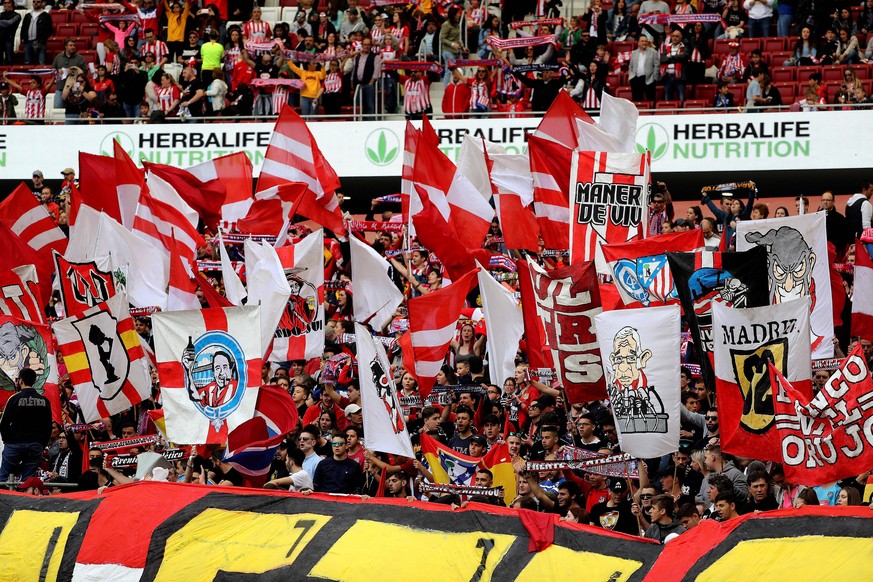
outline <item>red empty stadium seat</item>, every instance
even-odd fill
[[[822,67],[822,78],[824,82],[831,81],[842,81],[844,71],[846,67],[843,65],[828,65]]]
[[[59,24],[55,29],[55,36],[65,38],[70,37],[74,37],[78,36],[79,32],[79,25],[75,23]]]
[[[639,102],[635,102],[639,110],[650,110],[654,107],[651,101],[637,101]]]
[[[48,54],[51,58],[58,53],[62,52],[64,47],[64,39],[60,38],[50,38],[47,42],[47,50]]]
[[[785,45],[784,38],[777,37],[775,38],[766,38],[762,40],[762,50],[765,56],[770,53],[779,52],[793,48]]]
[[[873,92],[873,80],[864,80],[862,83],[868,96],[870,96]]]
[[[298,0],[280,0],[280,6],[285,7],[296,7],[298,4]]]
[[[70,12],[65,10],[54,10],[50,12],[50,14],[53,25],[56,27],[60,24],[67,23]]]
[[[630,100],[632,99],[632,91],[630,87],[620,87],[615,90],[615,96],[619,98]]]
[[[768,55],[764,55],[764,60],[768,60],[767,61],[771,68],[776,67],[782,67],[786,61],[787,61],[792,57],[793,53],[788,51],[782,51],[780,52],[771,53]]]
[[[684,104],[684,109],[699,109],[706,108],[711,106],[711,102],[704,99],[695,99],[693,100],[686,100]],[[698,112],[689,112],[692,113],[700,113]]]
[[[712,51],[714,55],[728,54],[729,50],[728,42],[731,41],[727,39],[716,39],[714,42]]]
[[[742,38],[740,42],[740,49],[741,53],[747,56],[753,51],[751,50],[759,49],[761,48],[760,39],[757,38],[753,39]]]
[[[619,42],[614,42],[614,54],[625,52],[633,51],[636,47],[636,43],[632,41],[623,41]]]
[[[870,67],[853,67],[854,70],[859,79],[865,80],[871,78],[871,71]]]
[[[813,73],[821,73],[821,66],[813,65],[808,66],[801,66],[797,68],[796,79],[800,82],[806,82],[809,80],[809,76]]]
[[[732,83],[728,85],[730,92],[734,94],[735,98],[739,96],[744,99],[746,93],[747,85],[746,83]]]
[[[771,78],[773,82],[795,82],[796,67],[780,67],[778,66],[771,69]]]
[[[673,100],[671,101],[662,101],[658,102],[655,106],[656,109],[677,109],[681,108],[682,104],[679,100]]]
[[[79,25],[79,35],[85,37],[97,35],[99,31],[99,25],[95,23],[84,23]]]
[[[778,89],[782,98],[783,103],[788,104],[792,103],[794,101],[795,89],[795,83],[791,82],[773,82],[772,85]]]
[[[95,64],[97,60],[97,54],[95,50],[83,50],[79,52],[88,63],[94,62]]]
[[[701,85],[697,85],[695,93],[695,99],[703,100],[707,102],[707,104],[711,104],[716,93],[716,85],[712,84],[703,84]]]
[[[621,76],[617,74],[608,74],[607,77],[607,83],[609,87],[617,88],[621,86]]]
[[[79,23],[88,23],[93,22],[89,18],[82,13],[77,11],[71,11],[72,13],[70,17],[70,22]]]

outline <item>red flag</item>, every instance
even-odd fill
[[[77,262],[70,261],[56,252],[54,258],[61,299],[66,317],[79,317],[87,310],[96,305],[107,300],[116,293],[115,284],[111,271],[109,257],[102,257],[100,266],[96,260]]]
[[[775,425],[781,443],[782,459],[786,480],[792,483],[811,486],[824,484],[855,476],[868,471],[873,464],[873,440],[869,436],[869,427],[873,418],[873,385],[868,364],[859,342],[839,369],[830,377],[822,390],[812,398],[793,387],[774,365],[769,364],[772,387],[780,386],[788,399],[774,399]]]
[[[546,344],[543,323],[538,313],[536,305],[536,296],[534,291],[530,269],[526,260],[522,259],[516,262],[519,275],[518,279],[521,296],[521,303],[524,321],[526,345],[525,349],[530,367],[535,369],[544,368],[553,368],[552,355]]]
[[[172,186],[183,200],[200,215],[205,225],[211,229],[217,230],[218,223],[221,219],[221,207],[224,203],[227,194],[223,183],[217,179],[204,181],[188,170],[166,165],[144,162],[144,167],[151,173],[155,174]]]
[[[420,200],[423,210],[413,216],[413,221],[416,227],[417,238],[424,246],[435,254],[446,268],[450,277],[454,279],[471,270],[475,265],[473,257],[459,242],[456,235],[437,208],[433,205],[421,186],[416,185],[416,189],[420,195]]]
[[[861,240],[856,240],[856,256],[854,270],[854,290],[852,306],[851,334],[869,341],[873,341],[873,262],[865,244]]]
[[[223,203],[227,204],[246,200],[252,198],[253,172],[252,162],[245,152],[237,152],[216,158],[188,168],[187,171],[211,188],[216,187],[217,183],[221,184],[226,194]]]
[[[199,270],[195,272],[195,279],[210,308],[233,307],[233,305],[227,298],[223,296],[213,287],[202,273]]]
[[[36,305],[36,320],[30,311],[31,307],[25,304],[25,309],[20,309],[22,313],[22,318],[34,321],[43,321],[42,310],[51,294],[51,284],[53,269],[52,261],[39,255],[0,220],[0,246],[3,250],[2,257],[0,261],[0,273],[8,273],[15,269],[14,276],[4,275],[11,280],[3,281],[7,285],[15,284],[20,286],[22,298],[26,297],[28,292]],[[4,300],[7,304],[15,301],[18,297],[7,291]],[[26,309],[30,314],[30,317],[23,313]],[[32,269],[26,269],[32,264]],[[13,310],[10,315],[16,315]]]
[[[67,237],[25,184],[21,183],[0,205],[0,220],[38,255],[45,264],[51,265],[53,250],[64,253],[68,243]]]
[[[449,345],[456,331],[456,325],[467,296],[477,283],[477,268],[458,278],[450,285],[439,290],[408,300],[409,322],[409,338],[413,350],[415,375],[418,379],[421,396],[425,398],[430,394],[435,378],[441,367],[448,351]]]
[[[305,183],[285,183],[267,192],[259,192],[247,215],[237,223],[237,228],[244,233],[279,235],[286,221],[292,221],[295,215],[300,215],[314,221],[340,236],[345,236],[346,230],[339,207],[329,211],[317,201],[313,192]]]
[[[116,187],[116,161],[111,157],[79,152],[79,195],[80,203],[105,213],[119,222],[123,222]],[[69,223],[73,225],[78,214],[79,204],[75,204],[71,212]]]
[[[121,216],[120,222],[128,229],[132,228],[135,211],[139,201],[139,197],[145,183],[145,172],[137,166],[116,139],[113,143],[113,152],[115,160],[115,189]]]
[[[505,245],[511,249],[525,249],[535,252],[539,251],[539,227],[530,206],[533,202],[533,191],[529,168],[529,161],[526,156],[512,155],[503,155],[498,158],[492,159],[486,155],[489,167],[495,203],[501,225],[507,225],[502,230]]]
[[[181,255],[178,250],[170,253],[170,264],[167,311],[191,309],[201,309],[201,305],[196,293],[197,284],[190,278],[183,262]],[[174,245],[179,246],[174,237],[172,241]]]
[[[570,209],[569,204],[569,183],[571,167],[572,150],[557,143],[531,134],[528,138],[528,149],[533,186],[534,208],[542,237],[546,248],[561,250],[569,248]]]
[[[181,252],[184,259],[190,264],[195,260],[197,253],[197,248],[205,245],[205,241],[196,229],[186,217],[174,207],[152,196],[144,190],[140,196],[140,201],[137,208],[132,230],[157,248],[164,248],[171,256],[176,252]]]
[[[340,186],[339,178],[323,156],[305,122],[290,106],[284,106],[276,122],[259,176],[256,192],[262,193],[290,182],[304,182],[314,194],[318,203],[331,211],[337,209],[339,205],[334,193]]]
[[[578,133],[575,120],[580,119],[588,123],[594,123],[592,119],[573,99],[568,92],[561,90],[540,122],[534,135],[538,137],[559,143],[572,150],[578,147]]]

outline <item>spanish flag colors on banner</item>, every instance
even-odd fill
[[[516,496],[516,479],[507,445],[503,443],[495,444],[485,456],[479,459],[452,450],[426,434],[420,434],[421,450],[437,483],[457,485],[473,485],[477,468],[487,468],[493,473],[493,487],[503,487],[504,491],[503,502],[508,505]]]

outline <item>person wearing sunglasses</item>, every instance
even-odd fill
[[[336,435],[331,439],[332,457],[322,460],[316,468],[313,478],[314,491],[318,492],[351,494],[359,491],[363,482],[363,475],[361,467],[356,461],[349,458],[347,454],[347,443],[344,435]]]

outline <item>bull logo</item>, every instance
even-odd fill
[[[781,338],[762,345],[753,350],[730,350],[735,378],[743,399],[743,407],[739,425],[745,430],[754,434],[761,434],[766,432],[775,424],[773,394],[768,364],[772,363],[781,373],[786,374],[788,350],[788,338]]]

